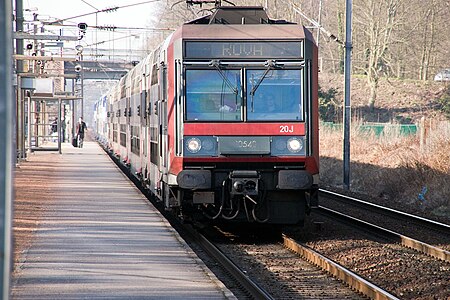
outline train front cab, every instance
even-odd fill
[[[174,42],[173,53],[181,52],[182,62],[174,67],[174,76],[179,83],[179,97],[175,96],[174,115],[169,115],[169,132],[172,123],[173,135],[170,146],[175,154],[170,165],[170,173],[175,174],[181,206],[184,210],[201,208],[205,216],[212,219],[242,220],[252,222],[287,224],[301,223],[310,207],[317,204],[318,172],[317,49],[310,35],[300,25],[246,25],[238,26],[208,25],[200,30],[193,25],[185,25],[182,37]]]

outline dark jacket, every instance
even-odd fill
[[[87,129],[86,123],[82,121],[81,123],[78,122],[76,127],[76,131],[77,135],[81,138],[84,138],[84,134]]]

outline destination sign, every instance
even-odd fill
[[[302,42],[281,42],[283,41],[271,42],[210,42],[212,41],[205,42],[192,41],[185,44],[185,57],[188,58],[207,59],[222,58],[275,58],[298,59],[303,57],[302,46]]]

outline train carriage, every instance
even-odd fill
[[[107,120],[108,102],[108,97],[107,95],[103,95],[100,99],[100,100],[95,103],[94,110],[94,128],[99,142],[103,143],[103,144],[107,143],[108,137],[108,131],[107,133],[108,128],[106,120]]]
[[[135,176],[164,203],[165,207],[187,217],[201,216],[206,218],[277,224],[300,224],[311,207],[317,204],[319,161],[318,157],[317,48],[310,33],[303,27],[296,24],[270,19],[262,7],[219,7],[213,14],[188,22],[175,31],[164,43],[127,74],[119,83],[120,96],[112,96],[108,120],[109,128],[119,128],[120,137],[113,133],[110,147]]]

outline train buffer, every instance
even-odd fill
[[[15,237],[17,250],[11,287],[12,299],[236,299],[202,262],[162,216],[121,172],[96,143],[87,141],[83,148],[74,148],[69,143],[63,144],[62,154],[51,152],[37,152],[30,155],[28,161],[22,163],[16,170],[15,181],[16,186],[14,232],[23,232],[30,223],[37,224],[28,237],[30,241],[21,241],[24,237],[19,234]],[[30,222],[32,214],[40,214],[34,220]]]

